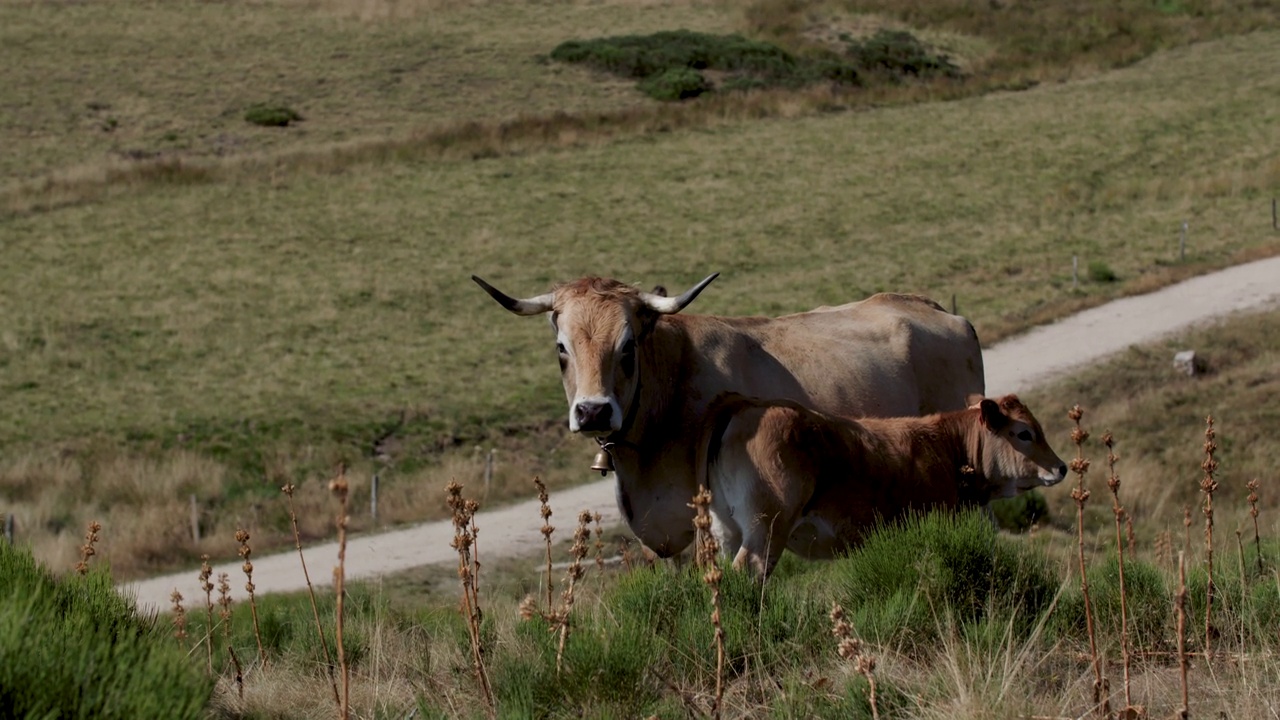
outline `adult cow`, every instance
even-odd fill
[[[734,558],[734,567],[751,569],[760,579],[769,575],[785,548],[811,559],[827,559],[860,544],[879,522],[902,518],[907,512],[985,505],[992,499],[1013,497],[1031,489],[1055,485],[1066,477],[1067,467],[1048,444],[1039,421],[1014,394],[995,399],[973,396],[967,409],[919,417],[855,419],[824,414],[790,401],[765,401],[730,393],[718,397],[707,411],[704,442],[700,443],[699,482],[711,490],[713,531],[723,552]]]
[[[967,396],[984,392],[982,357],[976,333],[969,322],[921,296],[880,293],[858,302],[774,318],[680,314],[719,273],[671,299],[610,279],[589,277],[558,285],[548,293],[524,299],[514,299],[473,274],[472,279],[507,310],[523,316],[550,313],[569,412],[569,429],[596,439],[613,456],[619,508],[635,535],[661,557],[671,557],[686,548],[694,538],[690,501],[696,490],[698,443],[703,434],[703,416],[710,402],[724,392],[797,402],[836,416],[909,416],[964,408]]]

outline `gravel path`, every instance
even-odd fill
[[[993,395],[1022,391],[1122,350],[1234,312],[1280,306],[1280,260],[1279,256],[1205,275],[1144,295],[1121,299],[1005,340],[984,351],[987,391]],[[437,563],[456,562],[456,555],[449,545],[454,530],[447,520],[374,535],[355,537],[348,543],[346,565],[348,579],[363,579]],[[542,542],[536,499],[484,512],[477,517],[483,558],[523,554]],[[572,518],[583,508],[601,513],[605,526],[620,523],[611,479],[556,491],[550,500],[559,518]],[[121,591],[135,595],[140,608],[168,609],[170,592],[177,588],[189,602],[201,594],[194,570],[126,584]],[[296,551],[254,558],[257,594],[304,589],[305,582]],[[337,543],[328,543],[305,548],[312,581],[318,585],[330,585],[337,555]],[[233,599],[243,600],[243,576],[238,559],[215,564],[213,573],[227,572],[233,579]],[[584,460],[590,454],[583,444]]]

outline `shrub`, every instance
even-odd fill
[[[552,50],[550,57],[557,61],[582,64],[620,76],[639,79],[641,90],[658,99],[677,100],[696,96],[714,89],[702,71],[710,70],[726,74],[720,86],[724,90],[742,90],[775,86],[798,87],[821,81],[855,84],[858,78],[857,70],[849,61],[834,54],[825,54],[812,57],[798,57],[775,45],[734,35],[716,35],[680,30],[661,32],[643,36],[618,36],[587,40],[568,40]]]
[[[852,617],[852,623],[864,637],[884,642],[892,638],[916,644],[934,638],[946,618],[961,628],[980,623],[990,615],[1012,614],[1018,634],[1029,632],[1054,595],[1058,584],[1048,570],[1043,555],[1000,535],[980,510],[958,514],[942,513],[914,516],[875,531],[858,550],[838,562],[835,571],[841,602]]]
[[[698,71],[687,68],[674,68],[646,78],[641,81],[638,86],[641,91],[657,100],[670,101],[681,100],[696,97],[711,89],[710,83]]]
[[[921,77],[935,76],[958,77],[960,73],[958,67],[951,63],[948,56],[930,52],[928,48],[910,33],[903,31],[881,30],[866,40],[849,42],[847,53],[856,63],[859,68],[899,78],[904,76]]]
[[[1131,646],[1160,647],[1168,640],[1174,641],[1172,604],[1173,590],[1167,588],[1159,570],[1147,562],[1126,557],[1125,568],[1126,605]],[[1098,637],[1119,638],[1121,629],[1118,561],[1114,554],[1109,554],[1105,561],[1096,563],[1088,569],[1089,588]],[[1048,624],[1051,635],[1082,640],[1087,638],[1083,598],[1078,582],[1060,597],[1053,617]]]
[[[106,571],[57,579],[34,561],[30,553],[0,542],[0,653],[0,717],[114,718],[201,718],[214,685],[151,618],[139,617],[132,603],[118,595]]]
[[[995,500],[991,502],[991,507],[997,523],[1001,529],[1019,533],[1027,531],[1034,525],[1049,518],[1049,508],[1044,496],[1038,491],[1032,490],[1011,498]]]
[[[244,119],[253,124],[266,127],[286,127],[291,123],[303,120],[302,116],[294,110],[286,106],[259,103],[251,106],[245,110]]]
[[[1088,275],[1091,281],[1095,282],[1104,283],[1114,282],[1118,280],[1118,276],[1109,266],[1106,262],[1098,260],[1090,262],[1088,268]]]

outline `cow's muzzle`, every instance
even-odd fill
[[[616,429],[613,424],[613,404],[607,401],[580,401],[573,406],[574,431],[591,434],[611,432]]]

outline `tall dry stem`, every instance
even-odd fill
[[[604,562],[603,551],[604,546],[603,539],[603,533],[601,524],[602,516],[599,512],[595,512],[593,516],[595,541],[594,545],[595,553],[595,560],[598,572],[597,579],[599,583],[603,583]]]
[[[205,636],[208,664],[208,674],[213,675],[212,635],[213,631],[213,610],[212,591],[214,586],[210,579],[213,570],[209,564],[209,555],[203,553],[201,557],[202,563],[201,570],[198,576],[203,590],[206,596],[206,603],[207,623]]]
[[[173,606],[173,617],[174,635],[180,647],[186,650],[184,641],[187,637],[186,624],[186,611],[182,603],[183,597],[179,591],[175,588],[170,597],[171,602]]]
[[[303,552],[300,533],[293,499],[293,495],[296,488],[293,484],[289,483],[280,488],[288,500],[289,514],[296,547],[307,588],[318,637],[321,643],[325,659],[325,666],[329,679],[335,705],[341,710],[342,704],[334,671],[334,665],[325,634],[322,627],[313,585],[310,579]]]
[[[847,622],[844,610],[840,604],[834,603],[829,616],[833,623],[832,634],[837,640],[837,653],[844,659],[854,664],[855,669],[867,679],[869,687],[869,702],[871,707],[873,720],[879,720],[876,691],[876,683],[874,675],[875,658],[863,652],[863,642],[854,636],[851,625]]]
[[[1108,429],[1102,437],[1102,441],[1108,452],[1107,456],[1108,474],[1107,484],[1113,499],[1113,509],[1117,547],[1118,577],[1121,618],[1121,644],[1123,663],[1123,681],[1126,712],[1133,707],[1131,695],[1131,656],[1128,632],[1124,548],[1121,535],[1122,518],[1126,518],[1126,513],[1118,498],[1118,492],[1121,482],[1115,470],[1118,457],[1114,452],[1114,437]]]
[[[711,530],[711,520],[708,509],[712,499],[710,492],[703,486],[699,486],[698,492],[694,497],[691,505],[695,510],[694,524],[696,541],[695,556],[698,567],[705,569],[704,582],[710,587],[712,594],[712,619],[716,649],[716,687],[711,716],[716,719],[720,718],[723,698],[723,685],[725,656],[724,633],[721,617],[720,582],[722,578],[722,572],[717,562],[718,544]]]
[[[552,596],[553,592],[552,581],[552,542],[551,537],[555,528],[548,522],[553,513],[548,503],[549,499],[545,484],[535,475],[533,482],[538,491],[538,498],[540,502],[540,513],[543,520],[541,531],[545,541],[546,563],[546,614],[551,615],[554,611]]]
[[[562,594],[562,603],[559,615],[559,640],[556,661],[557,675],[561,673],[564,649],[570,629],[571,613],[574,603],[574,591],[576,583],[586,573],[581,563],[588,553],[588,544],[590,537],[589,524],[591,520],[591,512],[584,510],[578,515],[578,524],[574,534],[574,540],[570,550],[572,560],[566,573],[565,588]]]
[[[243,701],[244,693],[244,676],[242,664],[236,654],[232,645],[228,642],[227,649],[229,656],[234,668],[234,681],[237,687],[238,697]]]
[[[256,587],[252,580],[253,566],[250,558],[252,552],[249,544],[250,533],[243,529],[238,529],[235,536],[236,540],[240,544],[239,555],[243,560],[242,569],[247,579],[245,586],[249,601],[254,632],[260,659],[261,666],[265,669],[267,658],[261,636],[258,615],[256,608],[255,591]]]
[[[97,554],[95,546],[99,539],[98,533],[101,529],[101,525],[96,521],[91,521],[87,527],[84,544],[80,548],[81,554],[81,558],[74,567],[75,571],[82,576],[87,574],[90,558]]]
[[[1200,488],[1205,496],[1203,510],[1205,517],[1205,538],[1207,578],[1206,589],[1205,639],[1204,647],[1206,662],[1212,662],[1211,641],[1212,628],[1211,617],[1213,602],[1216,592],[1213,561],[1213,494],[1219,485],[1213,476],[1218,464],[1213,455],[1217,448],[1212,415],[1206,418],[1205,442],[1203,447],[1206,458],[1202,463],[1202,468],[1205,474],[1200,483]]]
[[[1079,425],[1084,413],[1078,404],[1069,411],[1068,416],[1073,422],[1072,439],[1076,447],[1076,456],[1070,463],[1071,470],[1077,474],[1077,485],[1072,491],[1071,496],[1077,505],[1077,523],[1078,559],[1081,576],[1081,589],[1084,603],[1087,631],[1095,679],[1093,690],[1094,707],[1101,716],[1110,717],[1109,692],[1107,681],[1103,674],[1101,657],[1097,647],[1091,601],[1087,577],[1087,568],[1084,552],[1084,508],[1091,492],[1084,487],[1084,479],[1089,467],[1089,461],[1083,457],[1083,444],[1090,435]]]
[[[219,606],[219,618],[224,630],[224,639],[229,641],[231,636],[231,622],[232,614],[231,610],[232,602],[230,595],[230,587],[229,576],[226,572],[218,574],[218,580],[217,587],[219,596],[217,602]]]
[[[335,620],[335,647],[342,679],[342,689],[339,707],[339,720],[347,720],[350,716],[350,701],[349,668],[346,662],[344,641],[345,556],[347,540],[349,486],[345,476],[345,466],[339,465],[338,476],[330,482],[329,489],[339,501],[339,509],[336,521],[339,547],[338,556],[338,564],[333,571],[336,597]]]
[[[477,589],[478,567],[472,559],[476,536],[474,516],[479,506],[474,500],[465,499],[462,495],[462,486],[452,480],[446,487],[446,502],[451,511],[455,534],[451,544],[458,554],[458,573],[463,593],[462,607],[467,621],[474,668],[484,696],[489,717],[496,717],[496,707],[492,689],[485,664],[481,633],[482,614]]]
[[[1251,491],[1247,499],[1250,505],[1250,514],[1253,524],[1257,566],[1257,571],[1260,577],[1264,572],[1264,567],[1258,521],[1258,515],[1259,513],[1257,504],[1259,499],[1257,492],[1260,485],[1257,478],[1250,480],[1247,484],[1247,488]]]
[[[1181,686],[1181,694],[1182,704],[1177,716],[1183,720],[1187,720],[1189,713],[1188,660],[1185,647],[1186,629],[1186,605],[1187,595],[1185,569],[1185,553],[1180,552],[1178,557],[1179,589],[1175,599],[1177,618],[1177,648],[1179,663]]]

